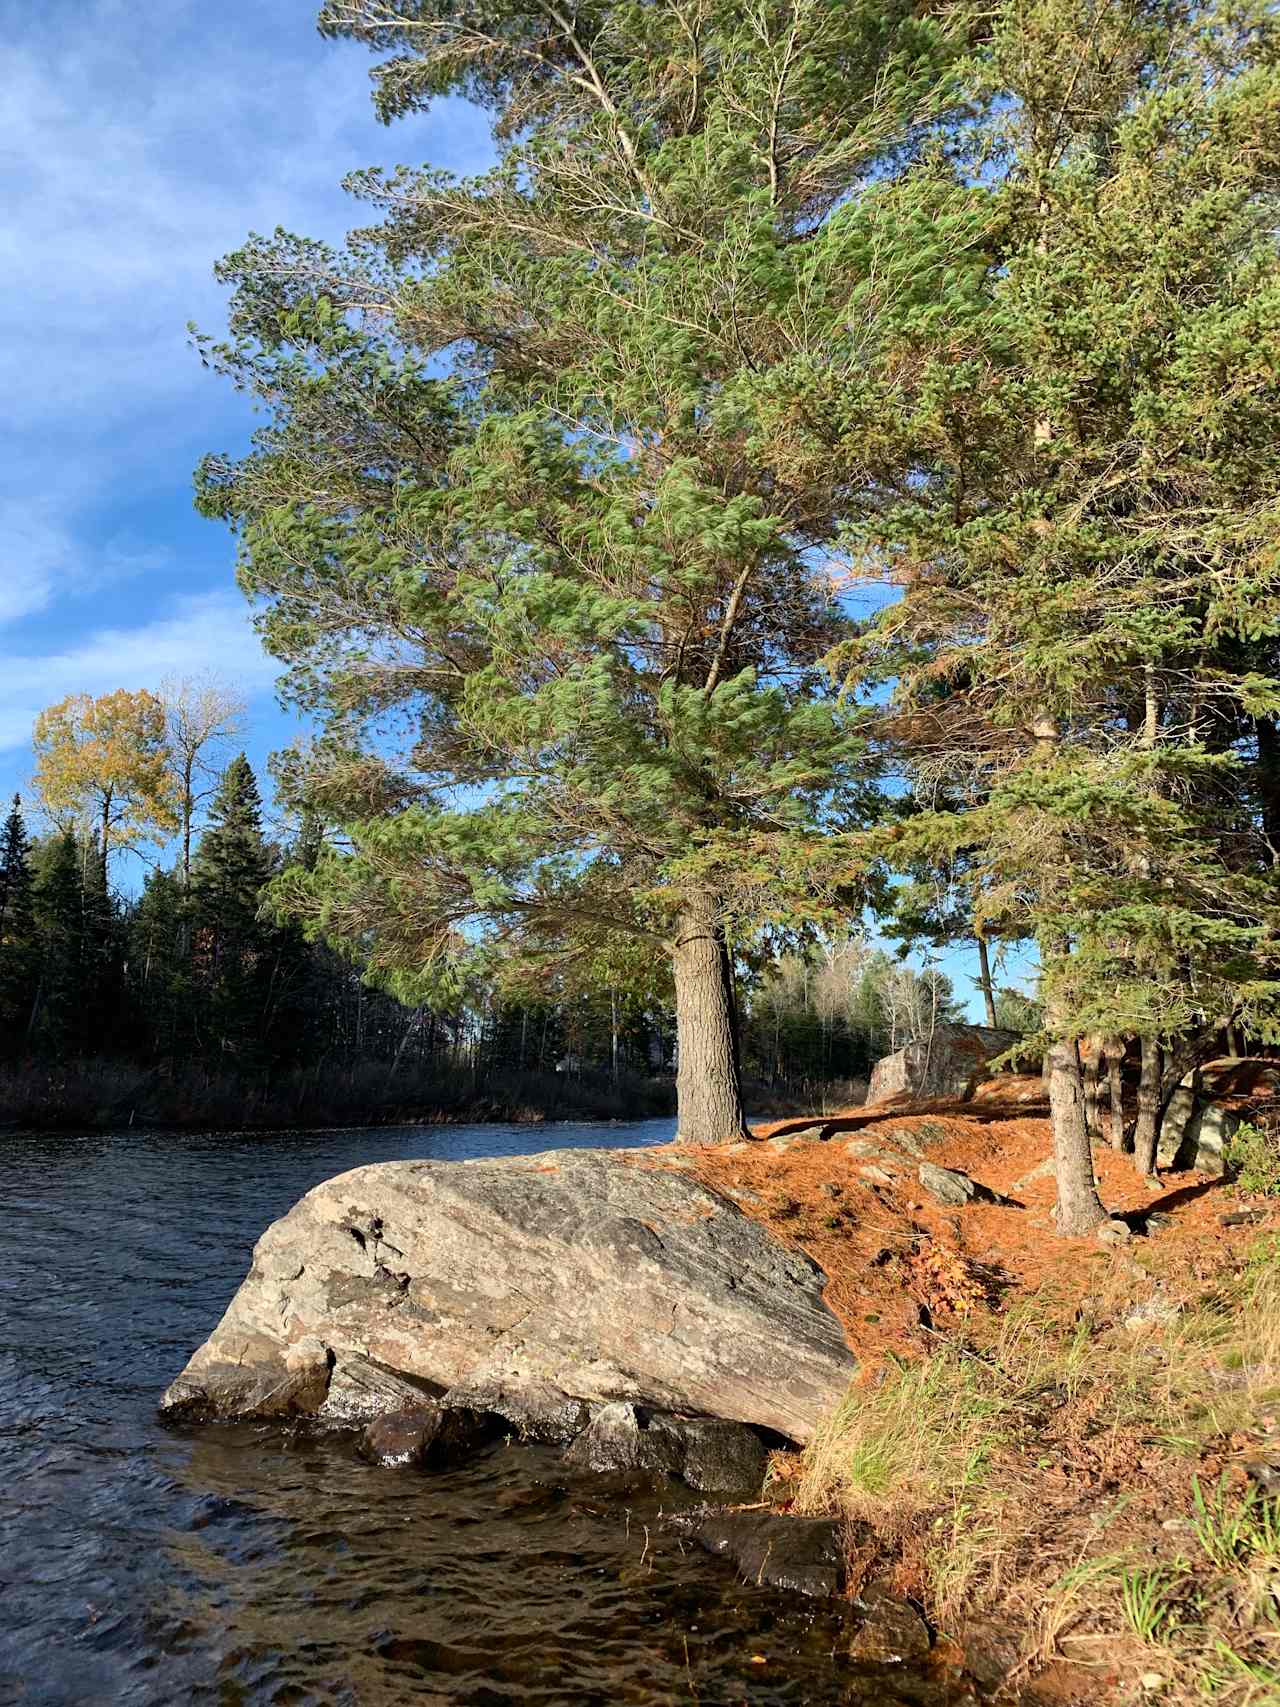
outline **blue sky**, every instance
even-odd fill
[[[425,161],[463,174],[483,167],[490,153],[485,117],[463,103],[443,102],[430,114],[387,129],[375,122],[369,99],[370,56],[358,46],[320,39],[312,0],[0,0],[0,385],[6,404],[0,430],[0,791],[24,787],[32,768],[29,734],[35,712],[69,692],[154,687],[164,675],[215,671],[251,694],[250,755],[258,765],[294,731],[272,701],[273,664],[259,650],[233,579],[233,542],[225,530],[193,513],[191,471],[202,452],[240,448],[254,423],[247,402],[203,369],[188,344],[188,320],[216,333],[224,324],[223,294],[212,278],[213,263],[252,231],[283,227],[332,239],[362,221],[362,209],[340,191],[343,174],[364,164]]]

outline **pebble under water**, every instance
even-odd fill
[[[247,1269],[261,1230],[321,1179],[369,1161],[510,1154],[551,1147],[661,1143],[672,1135],[668,1120],[628,1126],[394,1128],[271,1135],[0,1135],[0,1703],[47,1707],[81,1704],[332,1704],[336,1707],[497,1707],[501,1704],[783,1704],[938,1702],[940,1685],[899,1668],[854,1666],[846,1657],[851,1627],[839,1606],[808,1604],[750,1585],[661,1525],[661,1512],[694,1499],[684,1488],[629,1485],[571,1470],[552,1449],[497,1444],[462,1467],[430,1474],[380,1471],[358,1461],[346,1439],[244,1427],[175,1431],[156,1421],[158,1397],[212,1328]]]

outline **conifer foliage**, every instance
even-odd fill
[[[31,848],[19,798],[16,794],[0,834],[0,1052],[12,1053],[29,1026],[39,971],[39,947],[36,924]]]
[[[592,956],[630,935],[672,965],[679,1035],[680,1134],[691,1142],[729,1139],[743,1130],[732,947],[748,930],[834,918],[860,906],[859,874],[841,835],[865,820],[873,768],[854,703],[835,694],[821,660],[849,629],[811,545],[831,534],[840,501],[827,469],[798,462],[755,430],[769,387],[828,359],[813,339],[831,321],[829,228],[861,183],[914,157],[957,93],[950,73],[961,45],[944,16],[862,4],[701,8],[694,33],[683,5],[576,7],[572,19],[499,0],[463,7],[335,0],[321,26],[392,54],[377,73],[379,111],[391,119],[452,90],[491,110],[502,161],[481,179],[453,184],[427,172],[358,175],[352,184],[384,217],[342,253],[294,237],[252,242],[222,266],[233,293],[230,343],[203,346],[208,360],[262,399],[272,418],[248,459],[204,464],[202,502],[241,531],[241,577],[298,701],[328,722],[328,738],[300,781],[303,795],[341,822],[355,850],[283,885],[281,904],[334,941],[372,940],[374,966],[391,988],[416,997],[493,949]]]

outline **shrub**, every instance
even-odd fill
[[[1280,1137],[1248,1122],[1242,1122],[1231,1136],[1227,1149],[1226,1159],[1228,1174],[1243,1192],[1268,1196],[1280,1196]]]

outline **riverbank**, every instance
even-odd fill
[[[150,1068],[89,1059],[58,1064],[32,1063],[0,1068],[0,1128],[40,1131],[115,1131],[124,1128],[211,1131],[273,1131],[348,1126],[445,1125],[463,1123],[537,1124],[578,1120],[636,1120],[671,1114],[675,1107],[674,1085],[667,1078],[623,1075],[615,1082],[609,1074],[491,1073],[479,1079],[467,1072],[443,1074],[371,1062],[351,1067],[252,1074],[172,1065]]]
[[[244,1132],[306,1130],[318,1128],[487,1123],[538,1125],[569,1121],[636,1121],[675,1114],[675,1085],[670,1076],[586,1071],[574,1074],[514,1070],[485,1073],[425,1071],[375,1062],[330,1069],[312,1068],[255,1074],[168,1063],[151,1067],[91,1059],[56,1063],[34,1062],[0,1065],[0,1129],[44,1132],[134,1129]],[[795,1105],[795,1095],[785,1087],[749,1085],[749,1105],[757,1117],[780,1113]],[[817,1096],[836,1108],[865,1089],[854,1081],[815,1086]]]
[[[801,1455],[775,1456],[768,1493],[781,1510],[842,1517],[848,1526],[851,1584],[884,1578],[922,1607],[939,1637],[939,1648],[991,1687],[1058,1702],[1217,1701],[1236,1707],[1280,1703],[1280,1514],[1266,1496],[1280,1488],[1280,1203],[1203,1175],[1175,1174],[1153,1192],[1125,1156],[1100,1148],[1096,1162],[1104,1201],[1120,1217],[1108,1239],[1060,1240],[1053,1230],[1048,1124],[1036,1080],[1005,1079],[968,1104],[857,1111],[825,1123],[781,1122],[770,1141],[701,1154],[697,1175],[825,1269],[826,1295],[862,1368],[859,1380]]]

